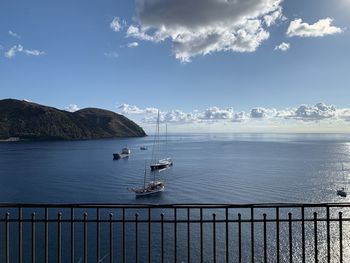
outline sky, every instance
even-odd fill
[[[350,73],[349,45],[350,41],[350,0],[138,0],[122,1],[62,0],[58,1],[46,0],[0,0],[0,99],[8,98],[23,99],[65,110],[74,111],[87,107],[98,107],[121,113],[134,120],[147,130],[152,130],[159,110],[162,122],[168,122],[173,131],[218,132],[350,132]]]

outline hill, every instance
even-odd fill
[[[21,139],[46,140],[68,140],[91,139],[122,137],[136,137],[147,136],[142,128],[135,123],[124,116],[110,111],[94,108],[87,108],[74,112],[70,112],[26,101],[22,101],[13,99],[0,100],[0,139],[7,139],[11,137],[17,137]]]

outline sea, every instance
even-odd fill
[[[141,138],[131,138],[73,141],[27,141],[0,143],[0,202],[25,203],[109,203],[118,204],[141,203],[204,203],[235,204],[292,202],[296,203],[323,202],[347,202],[349,197],[343,198],[336,195],[336,189],[348,184],[350,165],[350,135],[346,134],[171,134],[166,137],[162,137],[154,149],[154,139],[152,135]],[[137,198],[127,189],[143,185],[145,169],[148,181],[155,177],[165,181],[165,192],[160,195],[149,198]],[[162,157],[172,157],[174,164],[172,168],[154,174],[150,172],[149,165],[154,155]],[[113,160],[113,153],[120,152],[123,147],[131,148],[130,158]],[[140,150],[141,146],[147,147],[147,150]]]
[[[344,198],[337,196],[336,189],[348,185],[350,165],[350,135],[346,134],[170,134],[155,141],[152,135],[141,138],[134,138],[70,141],[25,141],[0,143],[0,202],[15,204],[137,204],[243,204],[278,203],[340,203],[349,201],[349,197]],[[100,252],[99,262],[108,262],[112,256],[115,262],[148,262],[148,248],[152,253],[151,262],[173,262],[176,254],[178,262],[216,262],[225,262],[225,229],[223,223],[217,223],[215,239],[212,212],[217,213],[217,219],[225,218],[224,209],[205,210],[204,237],[203,261],[201,261],[199,244],[200,236],[198,223],[185,223],[187,219],[198,220],[199,210],[178,209],[178,218],[185,221],[177,223],[177,231],[170,222],[162,231],[160,223],[152,223],[151,232],[147,224],[141,223],[136,228],[135,221],[122,223],[122,210],[105,208],[100,211],[105,223],[101,223]],[[23,234],[23,262],[30,262],[36,250],[37,262],[44,262],[44,240],[45,228],[43,208],[33,209],[29,207],[23,210],[23,233],[17,221],[6,221],[6,211],[9,219],[19,218],[18,209],[0,208],[0,236],[9,240],[9,246],[5,247],[4,242],[0,242],[0,262],[6,262],[6,255],[10,255],[10,262],[18,262],[19,246],[18,235]],[[75,231],[74,262],[96,262],[96,209],[74,209]],[[49,241],[48,254],[49,262],[56,262],[60,251],[62,262],[70,262],[71,210],[50,208],[49,213],[48,233]],[[280,224],[280,262],[290,262],[289,253],[292,244],[294,262],[301,262],[301,222],[288,223],[288,212],[293,212],[293,217],[300,218],[300,209],[281,209],[280,217],[284,219]],[[310,220],[305,222],[306,240],[306,260],[312,262],[315,258],[315,241],[318,245],[319,262],[326,262],[327,256],[326,236],[327,224],[323,221],[318,222],[318,242],[315,237],[315,225],[312,219],[314,210],[324,219],[325,211],[310,208],[305,216]],[[143,185],[146,172],[146,181],[160,179],[165,182],[165,191],[158,195],[138,199],[128,189]],[[331,262],[340,262],[339,222],[334,219],[330,224]],[[251,223],[242,223],[242,262],[252,262]],[[276,223],[267,223],[267,262],[276,262]],[[229,225],[230,262],[238,262],[238,221]],[[255,224],[255,262],[263,262],[264,254],[262,245],[263,227],[262,222]],[[153,157],[172,157],[173,167],[159,172],[151,172],[149,166]],[[350,224],[343,221],[343,249],[344,259],[350,259]],[[157,209],[152,210],[152,220],[160,220],[161,212],[167,220],[174,220],[174,211],[170,209]],[[245,219],[250,219],[250,209],[232,209],[228,217],[236,221],[240,212]],[[125,147],[132,149],[129,158],[113,160],[113,154]],[[140,213],[140,219],[147,220],[147,210],[131,210],[126,215],[126,220],[135,220],[135,212]],[[261,211],[257,207],[255,217],[261,220],[263,211],[270,218],[276,218],[275,209]],[[163,230],[165,255],[161,261],[160,247],[163,243],[160,239]],[[57,242],[58,231],[62,231],[62,247],[59,251]],[[58,230],[57,213],[62,212],[62,230]],[[110,232],[114,235],[113,256],[110,252]],[[110,226],[107,220],[111,211],[116,221]],[[331,218],[338,218],[338,210],[331,209]],[[84,211],[90,222],[85,225],[83,217]],[[294,235],[293,243],[288,243],[290,232]],[[347,207],[344,211],[344,218],[349,216],[350,212]],[[83,252],[83,244],[90,246],[88,252]],[[178,243],[174,246],[174,234],[176,230]],[[123,226],[126,233],[126,240],[122,240]],[[36,248],[29,241],[36,238]],[[215,258],[213,248],[218,248]],[[33,222],[33,215],[39,220]],[[135,258],[138,250],[140,258]],[[89,243],[83,243],[86,237]],[[147,241],[152,238],[152,245]],[[135,242],[137,235],[140,240]]]

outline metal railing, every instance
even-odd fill
[[[350,256],[350,204],[258,204],[252,205],[186,204],[159,205],[149,204],[122,205],[92,204],[67,204],[63,205],[43,204],[0,204],[0,262],[85,262],[237,262],[241,263],[268,262],[349,262]]]

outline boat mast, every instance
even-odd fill
[[[157,128],[157,136],[158,140],[157,147],[157,154],[158,154],[157,158],[157,162],[159,162],[160,158],[160,139],[159,137],[160,131],[159,127],[160,123],[160,115],[158,110]]]
[[[146,187],[146,162],[145,160],[145,164],[144,175],[144,190]]]
[[[167,147],[167,124],[166,122],[166,126],[165,141],[165,158],[168,158]]]

